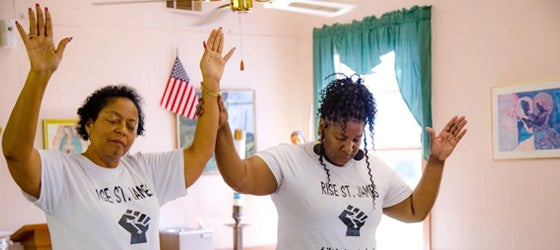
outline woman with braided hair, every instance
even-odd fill
[[[404,222],[421,222],[428,215],[436,199],[445,162],[467,131],[465,127],[467,122],[464,116],[454,116],[437,136],[432,128],[426,128],[430,136],[430,154],[422,178],[413,191],[391,168],[366,148],[373,143],[373,132],[376,110],[375,99],[359,77],[355,82],[350,76],[332,81],[322,92],[321,104],[318,110],[320,119],[318,129],[319,141],[299,145],[281,144],[257,153],[245,159],[240,159],[236,154],[224,104],[220,104],[220,119],[215,154],[219,170],[226,183],[237,192],[256,195],[270,195],[278,211],[278,250],[319,249],[376,250],[375,233],[383,213]],[[365,129],[369,130],[370,138],[364,137]]]

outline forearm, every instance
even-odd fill
[[[430,212],[436,200],[439,190],[443,172],[445,162],[439,160],[434,157],[430,156],[427,162],[421,179],[417,185],[412,195],[412,208],[414,215],[418,220],[422,220],[426,218]]]
[[[243,163],[236,151],[234,145],[232,133],[228,122],[218,130],[215,151],[215,156],[218,167],[221,174],[224,180],[231,188],[236,189],[241,187],[245,178],[245,170],[243,166]]]
[[[190,145],[188,149],[192,158],[197,160],[199,164],[195,164],[200,172],[201,172],[210,158],[212,157],[216,143],[216,132],[218,129],[219,109],[218,107],[217,96],[211,95],[206,93],[202,93],[202,103],[201,107],[204,112],[198,118],[197,124],[192,144]]]
[[[30,71],[26,81],[7,122],[2,141],[3,153],[8,161],[15,160],[24,160],[29,158],[34,146],[40,108],[45,90],[52,73],[41,73]]]

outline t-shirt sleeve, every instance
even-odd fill
[[[155,191],[161,206],[168,202],[178,198],[187,194],[187,190],[185,186],[183,149],[178,149],[172,151],[160,153],[147,153],[145,154],[139,153],[135,156],[140,160],[144,162],[146,167],[146,171],[150,174],[153,181]]]
[[[384,173],[386,173],[382,175],[388,180],[386,180],[388,184],[384,198],[383,203],[384,208],[393,206],[401,202],[407,198],[411,195],[413,191],[396,172],[385,163],[380,161],[377,162],[378,167],[382,168]]]
[[[284,150],[288,150],[284,143],[274,147],[272,147],[267,149],[256,153],[255,155],[263,160],[267,165],[270,170],[273,174],[277,182],[279,188],[281,185],[283,180],[283,176],[281,164],[288,161],[288,159],[284,158],[287,155],[282,153]]]
[[[61,202],[66,196],[65,182],[59,180],[63,179],[64,172],[63,170],[65,162],[63,153],[56,150],[38,150],[41,160],[41,180],[40,195],[38,199],[22,191],[25,198],[41,209],[46,213],[53,213]]]

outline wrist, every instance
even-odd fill
[[[201,82],[201,85],[210,90],[215,91],[219,90],[220,86],[220,81],[212,78],[206,78],[204,76]]]
[[[206,86],[205,82],[201,82],[201,89],[202,95],[207,95],[215,97],[217,97],[221,96],[221,89],[220,89],[216,87],[213,88]]]
[[[41,79],[50,79],[54,72],[50,71],[45,71],[35,70],[32,69],[28,72],[28,76]]]
[[[218,124],[218,130],[221,131],[225,131],[229,130],[226,128],[229,128],[229,122],[227,121],[223,122]]]
[[[445,158],[444,160],[438,159],[440,158],[435,155],[430,154],[427,161],[428,163],[432,163],[435,166],[444,166],[445,162]]]

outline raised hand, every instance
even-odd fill
[[[430,135],[430,154],[436,158],[441,161],[445,161],[450,155],[453,151],[456,146],[459,142],[464,136],[467,132],[465,126],[468,122],[464,116],[453,116],[450,120],[442,130],[439,135],[436,136],[435,131],[431,128],[427,127],[426,129]]]
[[[16,26],[27,51],[31,66],[31,71],[36,72],[48,73],[52,74],[58,67],[62,58],[63,53],[66,46],[71,39],[70,37],[62,39],[58,44],[56,48],[54,46],[52,20],[48,8],[42,9],[38,3],[35,7],[35,12],[30,8],[28,8],[29,22],[29,34],[26,33],[20,23],[16,22]]]
[[[220,89],[218,85],[223,73],[225,65],[232,55],[233,55],[235,48],[230,49],[230,50],[226,55],[222,57],[223,46],[224,42],[224,35],[221,27],[217,29],[213,29],[206,42],[205,43],[205,50],[200,62],[200,66],[204,81],[207,86],[204,86],[211,90],[215,90]]]

